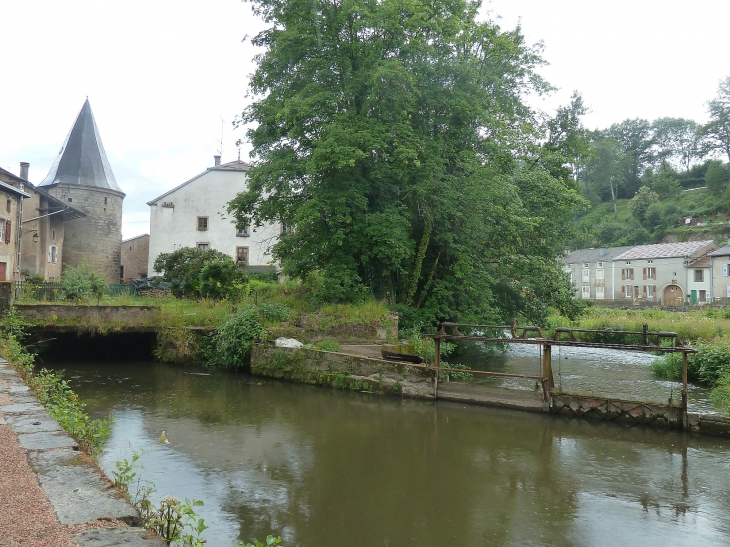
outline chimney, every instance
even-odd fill
[[[20,178],[22,178],[26,180],[28,180],[29,172],[29,163],[27,162],[20,162]]]
[[[221,156],[219,155],[214,155],[214,164],[215,166],[219,166],[221,161]]]

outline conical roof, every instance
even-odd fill
[[[89,102],[87,98],[75,122],[46,178],[38,186],[47,186],[55,184],[69,184],[92,187],[105,188],[121,192],[110,167]]]

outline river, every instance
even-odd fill
[[[158,498],[164,495],[205,500],[199,511],[211,528],[204,534],[210,546],[228,547],[240,540],[262,539],[269,533],[282,536],[285,547],[519,546],[540,545],[713,546],[730,545],[730,441],[711,437],[694,437],[681,433],[444,402],[433,403],[264,380],[234,372],[140,362],[82,362],[51,365],[62,369],[92,416],[115,416],[111,439],[100,460],[108,474],[117,459],[130,458],[133,450],[145,450],[140,475],[156,484]],[[156,442],[164,429],[170,444]]]

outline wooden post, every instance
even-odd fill
[[[688,359],[687,354],[684,350],[682,354],[682,416],[683,426],[686,427],[688,418],[687,414],[688,406],[688,399],[687,401],[688,391],[687,387],[688,379]]]
[[[440,370],[440,338],[436,337],[434,340],[435,348],[434,365],[436,368],[434,380],[434,397],[437,398],[438,396],[438,385]]]
[[[552,370],[551,353],[551,345],[545,344],[543,347],[543,364],[542,368],[541,375],[545,382],[545,384],[550,391],[554,388],[554,382]]]

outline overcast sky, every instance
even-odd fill
[[[148,232],[149,207],[145,203],[210,167],[223,135],[223,162],[236,159],[235,141],[244,135],[231,129],[231,121],[247,106],[247,77],[253,70],[254,49],[243,37],[255,34],[262,24],[252,16],[250,4],[235,0],[126,0],[120,3],[97,0],[1,0],[0,59],[4,77],[0,87],[0,166],[17,174],[21,160],[30,162],[30,180],[37,184],[45,177],[85,100],[88,95],[116,181],[127,195],[124,203],[123,232],[124,239]],[[567,102],[573,89],[581,92],[591,112],[584,121],[589,128],[603,128],[627,118],[683,117],[706,122],[705,103],[715,96],[719,81],[730,76],[728,29],[730,3],[726,0],[603,0],[492,0],[484,5],[503,28],[511,29],[520,21],[528,43],[544,42],[544,57],[550,64],[539,72],[560,90],[547,100],[537,99],[531,104],[548,111]],[[244,146],[241,159],[248,159],[248,148]]]

